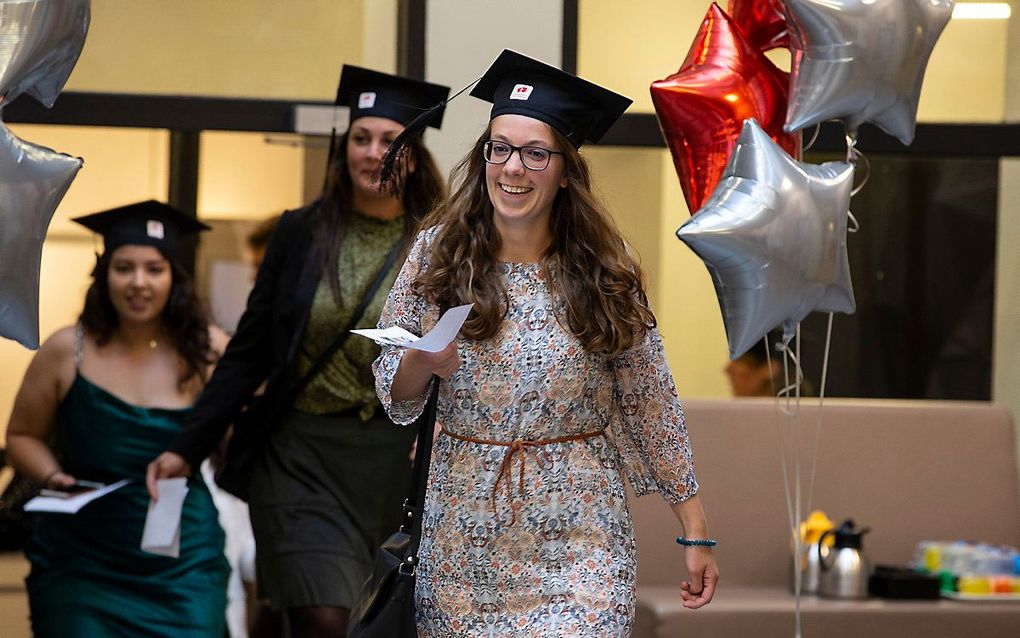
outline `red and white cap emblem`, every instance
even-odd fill
[[[376,100],[376,92],[363,92],[359,95],[358,102],[358,109],[369,109],[374,108]]]
[[[524,84],[516,84],[511,92],[510,97],[511,100],[528,100],[533,90],[533,86]]]

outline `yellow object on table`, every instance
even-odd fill
[[[992,589],[990,579],[986,576],[978,576],[967,575],[960,576],[957,582],[957,589],[960,593],[973,594],[986,594],[991,593]]]
[[[827,517],[825,513],[820,510],[813,510],[807,519],[800,523],[800,531],[802,543],[809,546],[817,543],[823,533],[834,528],[834,522]],[[833,545],[834,538],[831,534],[826,540],[825,544],[830,547]]]

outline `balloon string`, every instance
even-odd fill
[[[778,416],[783,413],[780,403],[780,397],[777,393],[775,400],[776,412],[777,445],[780,458],[784,489],[784,493],[787,505],[788,523],[791,532],[796,527],[793,518],[793,505],[792,501],[790,483],[786,458],[786,433]],[[767,334],[765,338],[766,350],[766,360],[771,370],[771,358]],[[784,364],[784,376],[786,376],[786,368]]]
[[[829,357],[834,313],[830,312],[828,318],[820,383],[814,444],[811,457],[812,463],[808,484],[808,494],[806,511],[810,511],[813,498],[813,490],[817,466],[817,461],[823,418],[823,407],[825,395],[828,363]]]
[[[802,152],[805,152],[811,149],[817,140],[820,132],[820,123],[816,123],[811,137],[807,143],[803,145]]]
[[[797,453],[795,433],[800,410],[794,410],[795,404],[790,392],[781,395],[777,393],[776,400],[777,415],[784,417],[776,420],[779,435],[777,436],[788,517],[788,521],[794,547],[799,545],[799,507],[800,501],[799,454],[795,454],[793,459],[794,479],[791,487],[790,470],[791,463],[787,456],[788,447]],[[785,343],[778,343],[775,348],[784,353],[783,363],[784,387],[794,386],[790,380],[790,363],[797,359]],[[799,374],[799,364],[795,364],[795,374]],[[796,398],[799,405],[799,390]]]
[[[847,213],[849,222],[847,233],[855,233],[859,231],[860,227],[859,222],[856,217],[849,209]]]
[[[800,533],[799,522],[803,519],[801,481],[800,429],[800,411],[801,385],[803,378],[803,373],[801,365],[801,325],[798,321],[796,335],[796,350],[795,367],[797,380],[796,385],[796,415],[792,424],[794,431],[793,438],[795,442],[795,468],[796,496],[794,520],[797,524],[795,532],[795,551],[799,559],[802,549],[803,539]],[[799,613],[800,597],[798,593],[795,602],[798,622],[799,620]]]
[[[794,365],[794,371],[795,379],[791,383],[789,380],[789,375],[785,373],[786,358],[784,358],[784,367],[785,385],[776,392],[777,397],[786,397],[795,396],[799,401],[801,386],[804,377],[799,355],[799,327],[799,323],[796,344],[797,354],[791,352],[786,344],[780,343],[776,345],[776,349],[781,351]]]
[[[851,192],[851,197],[855,196],[858,192],[864,188],[870,177],[871,168],[869,158],[863,153],[855,148],[853,149],[854,157],[853,163],[855,164],[855,177],[859,167],[857,166],[858,162],[864,163],[863,164],[864,171],[860,183],[853,188]]]
[[[796,333],[795,352],[791,350],[788,343],[777,343],[775,348],[783,353],[783,362],[784,386],[776,395],[777,414],[783,414],[785,419],[776,419],[779,436],[777,436],[793,551],[795,612],[795,635],[800,636],[802,585],[802,558],[804,547],[799,524],[802,517],[802,491],[799,425],[801,389],[804,376],[801,364],[801,327],[798,322]],[[787,449],[792,445],[793,452],[793,466],[794,484],[791,490]],[[771,370],[771,358],[766,335],[766,361]],[[793,374],[796,380],[791,382],[791,362],[793,366]],[[781,421],[785,421],[786,427],[781,426]],[[811,472],[813,481],[814,465]]]

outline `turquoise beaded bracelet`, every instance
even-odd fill
[[[713,539],[688,539],[681,536],[676,538],[676,542],[681,545],[686,547],[689,546],[698,546],[713,547],[717,545],[717,541]]]

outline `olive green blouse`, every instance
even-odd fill
[[[341,246],[337,273],[324,272],[318,284],[297,360],[297,379],[311,368],[319,353],[323,352],[348,322],[366,290],[382,266],[391,247],[402,235],[404,227],[403,216],[388,221],[354,213]],[[332,358],[311,381],[295,402],[294,407],[300,411],[315,414],[329,414],[359,407],[362,419],[368,420],[379,405],[371,365],[381,350],[371,340],[353,334]],[[374,328],[401,264],[398,260],[386,276],[358,323],[357,328]],[[328,279],[331,275],[339,278],[341,304],[336,305]]]

